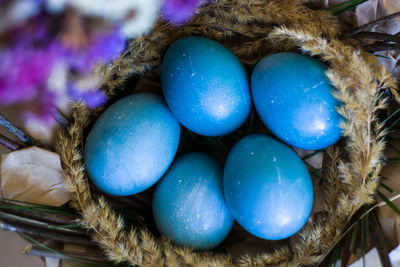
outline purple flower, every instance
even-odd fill
[[[104,104],[107,100],[106,95],[103,91],[99,90],[95,90],[83,91],[78,89],[72,85],[70,85],[68,89],[68,96],[75,102],[84,102],[88,108],[96,108]]]
[[[120,55],[125,46],[125,39],[120,36],[118,30],[111,30],[113,31],[104,32],[98,31],[94,33],[90,40],[90,43],[86,47],[80,48],[74,48],[63,46],[64,52],[64,57],[71,69],[78,72],[87,74],[91,71],[96,64],[101,63],[105,63],[111,61]]]
[[[202,4],[204,0],[165,0],[162,9],[163,16],[168,20],[175,24],[181,24],[187,22],[193,15],[198,7]]]
[[[25,45],[17,45],[0,51],[0,104],[12,104],[18,102],[23,102],[31,100],[36,97],[41,86],[45,84],[54,64],[57,59],[54,49],[44,48],[30,48]]]
[[[49,126],[51,126],[55,124],[55,122],[54,115],[56,111],[56,106],[55,108],[54,104],[56,101],[57,96],[54,93],[46,91],[40,91],[39,95],[34,103],[35,105],[33,110],[25,112],[24,117],[25,121],[40,121],[45,124]]]
[[[55,17],[40,9],[43,0],[21,0],[39,8],[29,19],[18,24],[5,26],[0,25],[0,106],[22,102],[29,103],[30,110],[25,115],[25,120],[41,121],[49,125],[54,123],[54,115],[56,111],[56,103],[66,103],[69,96],[74,101],[83,101],[90,108],[95,108],[105,103],[106,97],[104,92],[91,89],[98,87],[99,78],[93,72],[96,64],[109,62],[119,56],[126,44],[125,40],[120,34],[119,26],[104,22],[93,28],[95,20],[91,21],[83,15],[70,10],[65,11],[67,15]]]

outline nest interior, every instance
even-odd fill
[[[103,80],[102,88],[109,96],[110,102],[124,94],[128,81],[149,71],[160,65],[165,51],[174,41],[185,36],[203,36],[220,42],[233,51],[243,62],[251,64],[268,54],[281,51],[300,50],[304,53],[317,57],[329,65],[327,76],[337,89],[333,95],[344,104],[337,110],[345,119],[341,125],[345,142],[343,148],[335,146],[326,149],[329,160],[326,176],[328,182],[322,216],[312,224],[308,224],[298,233],[299,241],[291,250],[286,246],[278,246],[271,252],[266,252],[253,256],[245,255],[235,260],[228,254],[205,252],[195,252],[191,249],[173,245],[165,237],[157,238],[145,228],[138,229],[125,227],[123,218],[115,212],[103,197],[91,194],[82,158],[85,131],[103,110],[90,111],[80,103],[74,107],[72,120],[66,130],[60,133],[57,143],[57,150],[60,155],[68,186],[73,196],[71,204],[82,216],[82,223],[92,231],[92,237],[104,250],[109,259],[116,262],[127,262],[132,265],[147,266],[262,266],[266,265],[281,266],[314,266],[321,262],[332,249],[343,234],[345,226],[363,205],[376,203],[376,190],[379,184],[379,174],[383,164],[386,131],[377,119],[376,112],[386,108],[386,98],[378,98],[380,91],[388,89],[399,99],[395,90],[394,81],[384,68],[377,63],[374,56],[362,51],[356,43],[343,37],[335,17],[325,11],[309,9],[304,0],[221,0],[204,5],[190,22],[184,26],[174,27],[162,21],[158,22],[151,33],[143,37],[131,40],[127,49],[112,65],[101,68]]]

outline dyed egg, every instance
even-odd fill
[[[98,188],[107,193],[118,196],[125,196],[138,193],[151,186],[161,178],[173,160],[178,147],[180,136],[180,125],[170,112],[160,96],[153,94],[142,93],[129,96],[118,101],[109,107],[98,119],[88,135],[85,147],[85,156],[86,166],[90,179]]]
[[[278,138],[291,145],[299,148],[313,150],[321,149],[330,146],[340,139],[341,135],[340,123],[342,118],[335,109],[340,104],[333,96],[331,92],[335,90],[331,85],[325,74],[326,66],[311,57],[300,54],[287,52],[269,55],[260,61],[256,66],[252,74],[251,80],[252,94],[255,107],[263,122]]]
[[[155,222],[157,227],[162,234],[170,238],[172,242],[184,246],[193,247],[198,250],[203,250],[212,249],[222,242],[229,233],[233,224],[233,218],[228,209],[224,197],[222,184],[223,174],[223,170],[219,163],[214,159],[207,155],[202,153],[190,153],[184,155],[177,159],[156,187],[153,200],[153,213]]]
[[[242,139],[233,147],[228,156],[224,171],[224,188],[225,198],[229,208],[236,221],[250,233],[263,239],[276,240],[287,238],[297,232],[306,222],[311,212],[313,203],[313,188],[310,176],[305,165],[295,152],[284,144],[264,134],[253,134]]]
[[[251,107],[251,99],[246,71],[239,59],[229,50],[217,42],[201,37],[186,37],[177,41],[168,49],[163,61],[161,74],[162,82],[162,89],[168,106],[177,119],[188,129],[199,134],[209,136],[221,136],[234,131],[245,121],[249,114]]]

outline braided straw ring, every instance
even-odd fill
[[[130,41],[128,49],[109,67],[103,68],[103,88],[110,97],[116,95],[124,86],[124,81],[133,75],[140,75],[160,64],[166,48],[176,40],[184,36],[198,35],[216,40],[228,47],[244,61],[253,62],[272,52],[300,49],[305,53],[318,57],[329,65],[327,76],[336,88],[335,97],[344,104],[337,110],[345,119],[341,126],[346,140],[346,159],[341,159],[338,147],[331,147],[326,150],[331,160],[327,172],[328,185],[324,207],[324,218],[303,227],[299,234],[300,240],[292,251],[285,247],[277,248],[273,253],[264,253],[255,257],[245,256],[234,262],[229,255],[206,252],[195,252],[191,249],[173,245],[165,238],[156,239],[147,229],[126,229],[122,218],[113,211],[102,196],[92,198],[82,158],[83,148],[83,131],[99,112],[91,112],[81,104],[74,105],[72,120],[66,131],[60,133],[57,148],[61,158],[66,180],[73,197],[71,204],[82,216],[82,222],[87,228],[92,230],[92,237],[104,250],[109,259],[116,262],[128,262],[133,265],[146,266],[260,266],[268,265],[289,266],[315,265],[324,259],[343,234],[344,226],[361,206],[375,202],[379,173],[382,167],[385,131],[377,120],[376,111],[387,107],[384,99],[377,100],[377,96],[381,89],[394,88],[392,79],[383,67],[379,66],[373,56],[363,52],[349,42],[338,40],[338,27],[334,17],[323,11],[314,11],[306,8],[301,0],[221,0],[216,3],[210,3],[204,6],[189,24],[175,28],[160,21],[151,33],[144,37]]]

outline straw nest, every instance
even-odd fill
[[[343,103],[338,112],[346,119],[341,125],[345,141],[344,153],[336,146],[326,149],[330,161],[326,176],[329,184],[325,194],[324,215],[312,224],[308,224],[299,232],[300,240],[291,250],[286,247],[278,247],[274,251],[254,256],[243,255],[239,260],[233,260],[229,255],[206,252],[195,252],[191,249],[173,245],[165,238],[156,238],[146,229],[128,229],[124,225],[124,220],[110,206],[103,197],[95,197],[91,195],[82,157],[84,129],[94,120],[99,111],[90,111],[81,104],[74,106],[73,118],[67,129],[59,135],[57,148],[62,160],[66,180],[73,197],[71,204],[82,216],[82,223],[92,231],[92,238],[103,248],[110,260],[117,262],[128,262],[133,265],[146,266],[292,266],[315,265],[323,260],[343,234],[345,225],[350,219],[363,205],[375,203],[380,171],[383,164],[386,131],[377,120],[376,114],[378,110],[386,108],[386,100],[382,98],[378,99],[378,94],[383,90],[391,90],[398,100],[398,95],[394,89],[394,82],[385,69],[377,64],[374,56],[363,52],[352,40],[343,40],[335,17],[324,11],[314,11],[304,6],[305,0],[221,0],[203,6],[189,24],[179,27],[175,27],[160,21],[148,35],[130,41],[129,47],[113,64],[102,69],[103,88],[111,98],[116,97],[123,89],[126,81],[136,75],[141,75],[159,65],[168,46],[181,37],[194,35],[208,37],[224,44],[245,62],[253,63],[269,53],[299,49],[304,53],[317,57],[329,65],[327,76],[336,88],[335,97]]]

